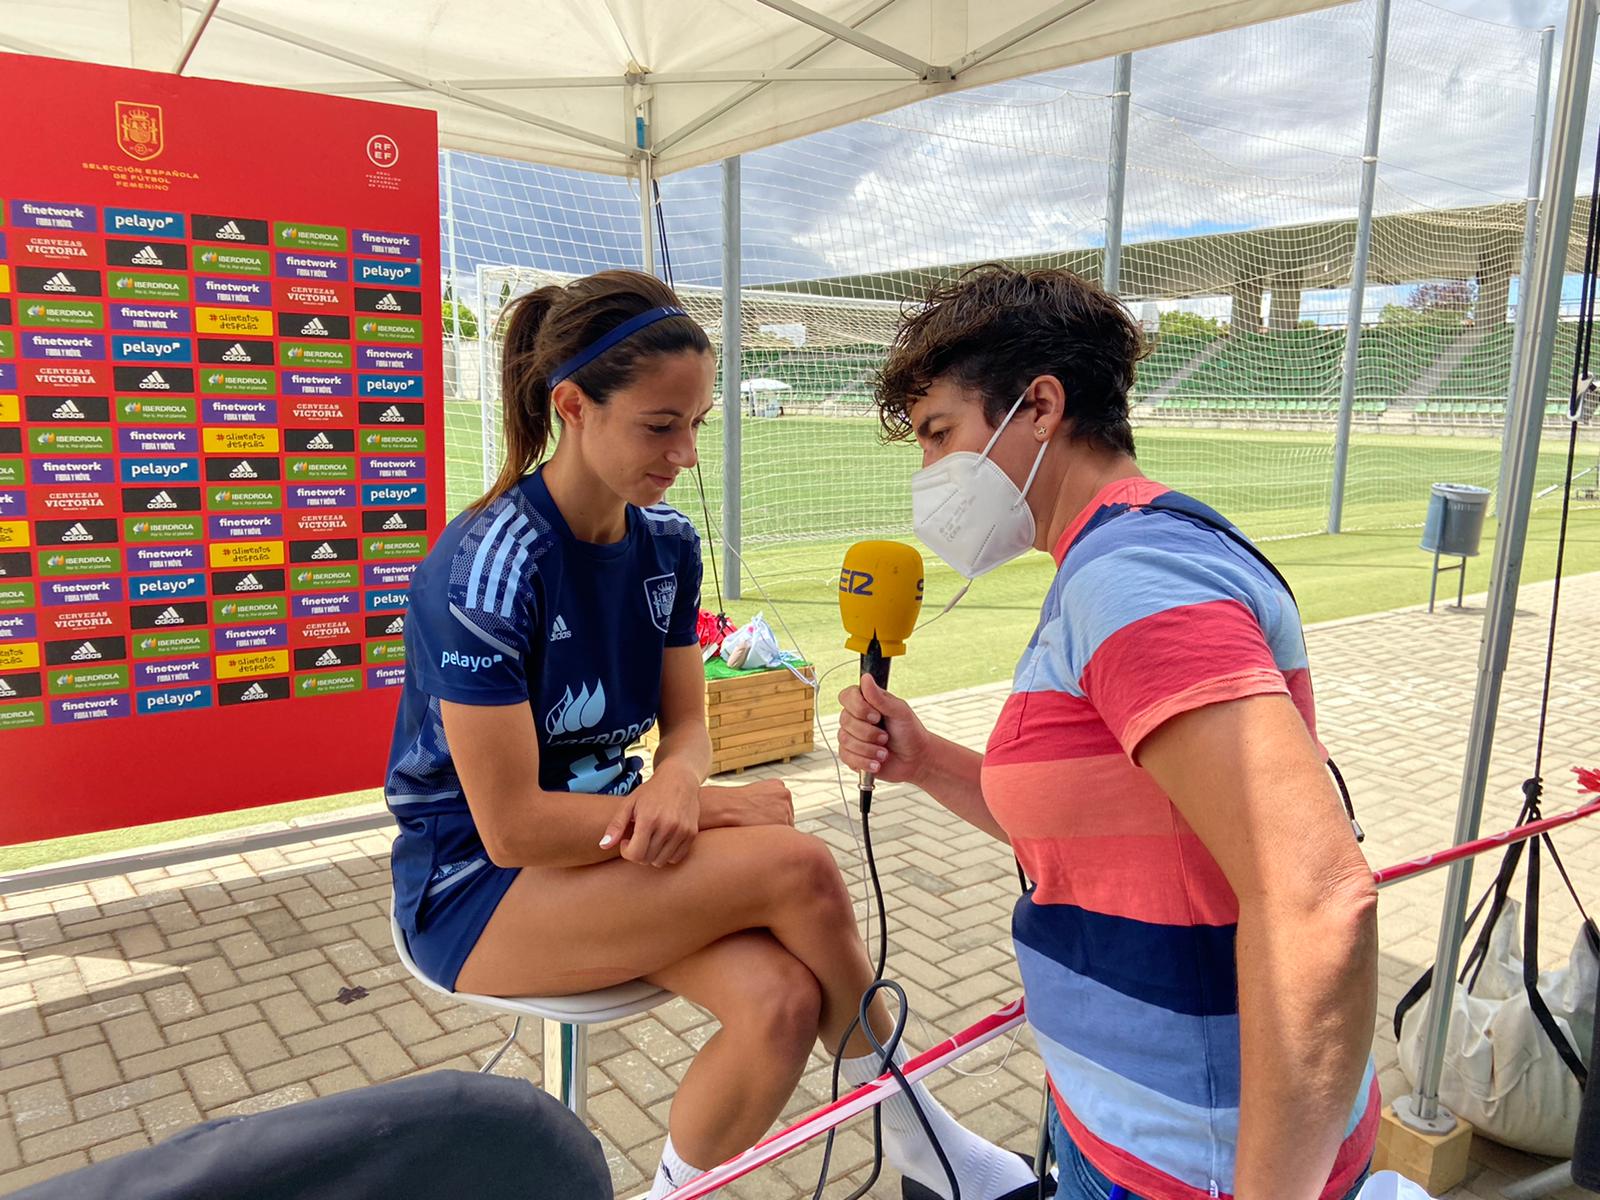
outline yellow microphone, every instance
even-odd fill
[[[848,636],[845,646],[861,655],[861,674],[870,674],[883,689],[888,687],[890,659],[905,653],[906,640],[914,629],[923,601],[924,573],[922,557],[912,546],[892,541],[864,541],[853,544],[845,554],[839,580],[840,615]],[[864,803],[868,802],[874,783],[873,774],[863,771],[858,774]]]

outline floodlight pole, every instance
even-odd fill
[[[641,269],[648,274],[656,274],[654,187],[653,132],[651,125],[651,89],[643,80],[644,76],[637,76],[632,79],[630,110],[632,121],[631,137],[633,141],[639,188],[641,231]]]
[[[1328,533],[1340,533],[1341,527],[1357,371],[1366,278],[1369,261],[1390,17],[1390,0],[1377,0],[1374,42],[1369,84],[1369,97],[1360,189],[1357,234],[1351,282],[1339,410],[1337,419]]]
[[[1113,87],[1111,97],[1113,104],[1113,124],[1110,154],[1106,222],[1106,238],[1103,277],[1103,288],[1113,295],[1121,295],[1121,265],[1131,86],[1132,53],[1124,53],[1115,58]]]
[[[1538,231],[1531,282],[1523,294],[1531,308],[1526,328],[1527,346],[1515,381],[1510,474],[1493,560],[1490,589],[1481,642],[1479,668],[1454,837],[1457,845],[1475,839],[1480,828],[1501,688],[1510,645],[1562,289],[1596,37],[1596,0],[1570,0],[1542,202],[1545,218]],[[1431,1133],[1448,1132],[1456,1120],[1438,1101],[1462,931],[1471,887],[1472,859],[1453,863],[1448,877],[1415,1091],[1395,1100],[1395,1114],[1409,1126]]]
[[[491,394],[488,349],[492,334],[501,314],[496,310],[491,321],[491,302],[487,292],[487,266],[481,263],[474,270],[481,311],[478,345],[478,388],[480,435],[480,462],[481,480],[485,493],[492,486],[499,473]]]
[[[1511,458],[1509,454],[1515,410],[1515,384],[1524,350],[1523,343],[1527,331],[1528,291],[1534,268],[1539,202],[1553,57],[1554,27],[1545,27],[1540,34],[1540,65],[1535,102],[1530,154],[1523,249],[1519,279],[1519,295],[1514,324],[1512,356],[1508,381],[1508,392],[1501,444],[1502,456],[1494,500],[1496,516],[1502,510]],[[1479,314],[1480,324],[1492,320],[1497,326],[1505,314]]]
[[[722,309],[723,503],[722,507],[723,577],[726,600],[740,600],[742,571],[740,559],[742,533],[741,516],[742,476],[742,330],[741,159],[733,155],[722,162],[722,216],[723,222]]]

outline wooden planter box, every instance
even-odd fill
[[[712,775],[777,761],[785,762],[814,749],[815,690],[786,669],[780,668],[729,678],[716,678],[707,681],[707,721],[712,744]],[[815,669],[809,666],[799,668],[808,679],[815,679]]]

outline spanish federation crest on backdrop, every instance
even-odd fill
[[[160,155],[164,149],[162,108],[158,105],[119,100],[115,102],[117,143],[124,153],[141,162],[148,161]]]

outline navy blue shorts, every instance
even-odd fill
[[[502,868],[484,859],[481,865],[428,888],[417,918],[418,930],[407,933],[407,946],[415,963],[429,979],[453,991],[462,968],[507,890],[522,868]]]

